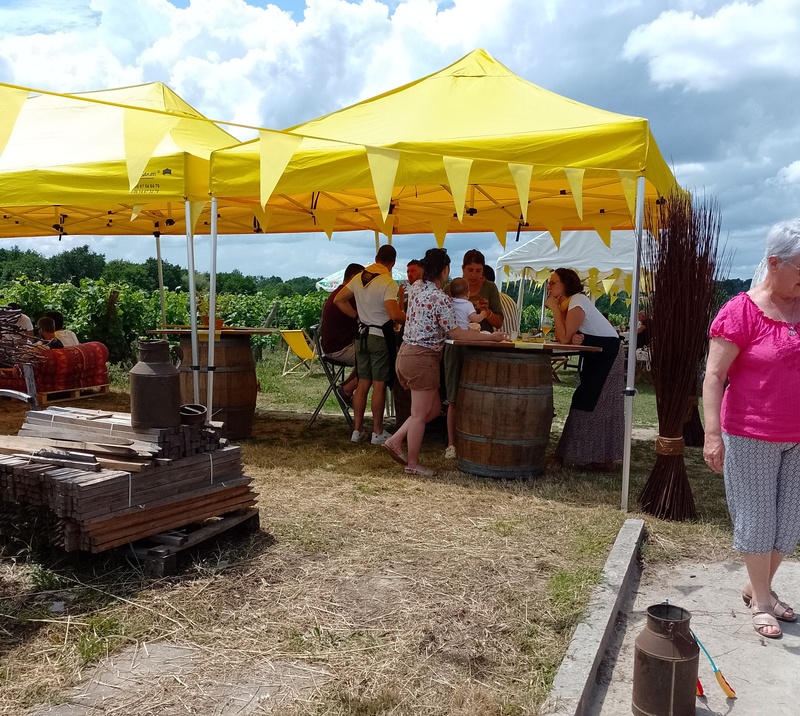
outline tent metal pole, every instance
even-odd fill
[[[213,406],[213,391],[215,364],[214,360],[216,335],[215,327],[216,309],[216,283],[217,261],[217,232],[218,228],[217,205],[217,197],[211,197],[211,237],[210,260],[209,307],[209,327],[207,369],[207,421],[211,421]]]
[[[186,237],[189,292],[190,296],[190,316],[192,359],[191,367],[193,379],[193,399],[195,404],[200,404],[199,391],[199,345],[197,319],[196,282],[194,256],[194,241],[192,221],[191,202],[187,199],[185,206]]]
[[[626,513],[628,509],[631,460],[634,400],[636,393],[635,384],[637,335],[636,329],[638,319],[644,210],[645,180],[641,175],[637,180],[635,225],[636,253],[633,277],[630,309],[628,357],[626,388],[624,393],[625,423],[623,464],[622,476],[621,510]]]
[[[160,232],[154,232],[156,246],[158,279],[160,300],[161,316],[161,328],[166,328],[165,290],[164,287],[163,271],[160,238]]]
[[[377,228],[374,232],[375,243],[375,247],[376,255],[380,247],[379,230],[378,232]]]
[[[527,271],[527,267],[524,267],[519,277],[519,285],[517,301],[517,308],[520,318],[520,326],[523,307],[524,297],[524,286],[525,276]]]

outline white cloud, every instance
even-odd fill
[[[786,185],[796,185],[800,188],[800,159],[780,169],[775,178],[774,183]]]
[[[738,85],[769,74],[776,78],[795,79],[800,77],[800,64],[797,60],[797,39],[800,35],[800,4],[795,0],[762,0],[756,3],[736,2],[725,4],[706,17],[689,10],[681,11],[671,10],[664,12],[653,21],[633,29],[622,53],[629,60],[643,59],[647,61],[652,80],[662,87],[680,85],[693,90],[710,91],[731,85]]]

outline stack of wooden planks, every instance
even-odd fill
[[[193,426],[145,429],[131,428],[129,414],[51,407],[46,410],[29,412],[19,436],[0,436],[0,501],[47,507],[58,519],[50,540],[66,549],[98,552],[167,530],[255,505],[257,496],[243,470],[241,447],[228,445],[213,428]],[[4,528],[0,513],[0,533]]]

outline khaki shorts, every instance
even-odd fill
[[[403,343],[397,356],[396,367],[397,378],[403,388],[407,390],[434,390],[438,391],[440,383],[440,367],[441,353],[428,348]]]
[[[444,356],[443,360],[444,366],[445,383],[447,399],[448,403],[456,403],[459,383],[466,352],[466,347],[446,344],[444,348]]]
[[[355,340],[356,352],[356,369],[359,380],[366,379],[374,381],[387,382],[391,375],[388,348],[384,337],[368,334],[367,339],[366,351],[362,349],[362,344],[360,338]]]
[[[355,366],[355,343],[353,343],[334,353],[326,354],[326,357],[351,366]]]

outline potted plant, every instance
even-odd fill
[[[208,328],[210,324],[209,321],[209,297],[207,293],[202,293],[197,295],[197,312],[200,319],[200,323],[203,327]],[[214,329],[219,330],[223,328],[224,324],[224,319],[217,314],[215,317],[215,324]]]

